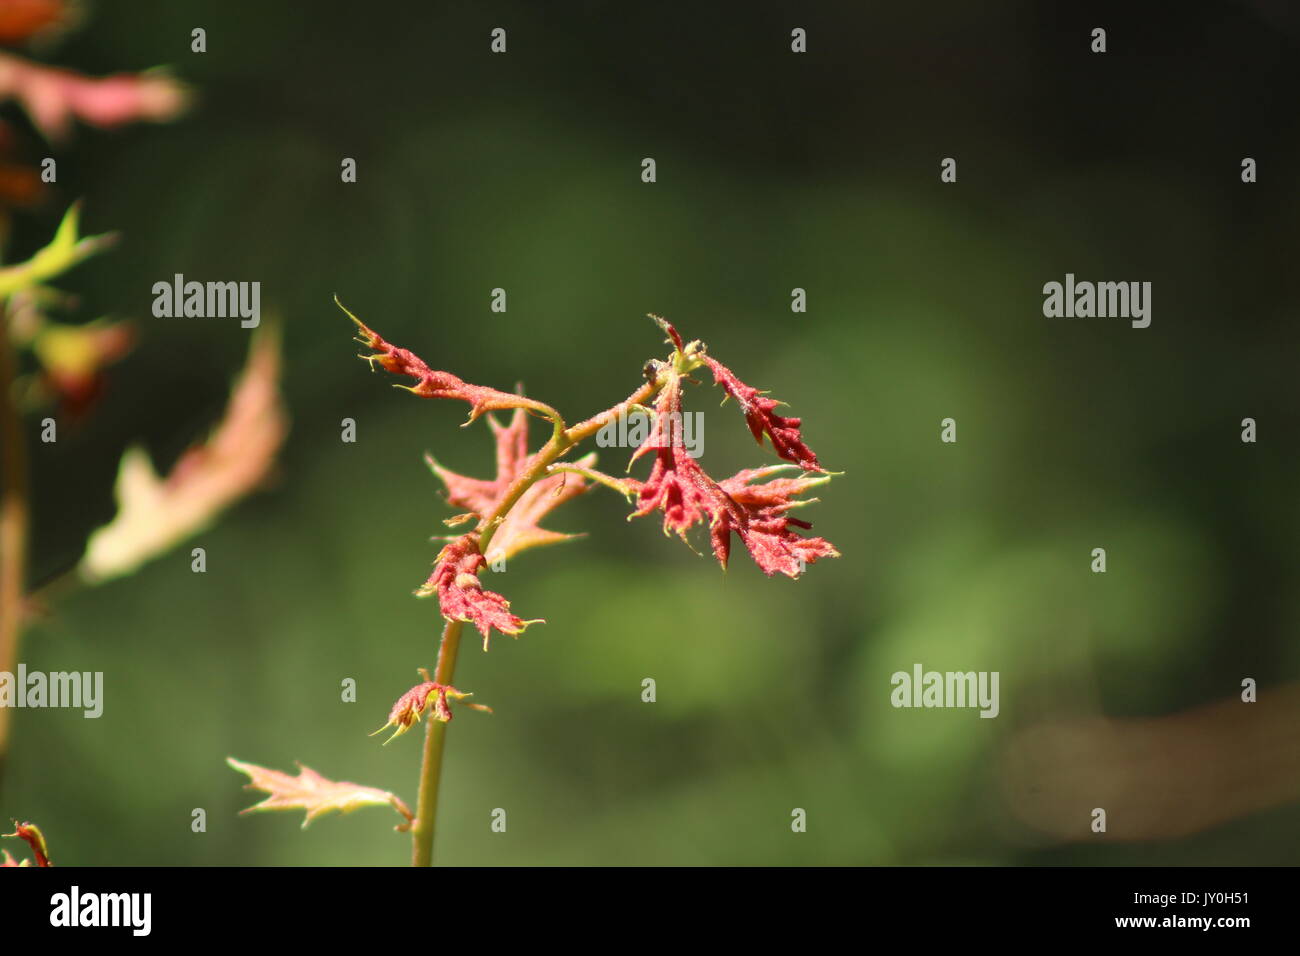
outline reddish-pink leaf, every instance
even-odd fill
[[[524,408],[517,408],[508,426],[502,426],[493,415],[488,414],[487,419],[496,440],[496,477],[490,481],[463,476],[444,468],[430,456],[425,457],[431,469],[446,486],[448,503],[453,506],[467,509],[480,517],[486,517],[495,509],[509,487],[524,469],[529,457],[527,449],[528,419]]]
[[[486,557],[489,563],[508,559],[527,549],[563,542],[582,535],[557,532],[542,528],[538,525],[543,518],[560,505],[586,492],[592,486],[579,475],[565,472],[550,475],[535,482],[515,503],[491,539]],[[572,462],[573,467],[588,468],[594,465],[596,458],[594,453]]]
[[[516,409],[509,426],[502,426],[490,413],[487,418],[496,439],[497,476],[490,481],[458,475],[427,456],[428,465],[445,484],[449,505],[469,509],[481,519],[495,512],[511,486],[527,468],[533,457],[528,452],[528,419],[524,409]],[[544,529],[539,526],[541,520],[555,508],[588,490],[590,486],[582,477],[571,473],[558,473],[538,480],[520,496],[492,537],[486,559],[490,563],[509,558],[527,549],[561,542],[577,536]],[[578,467],[589,467],[596,461],[593,454],[571,463]],[[457,518],[447,522],[450,527],[460,523]]]
[[[675,422],[681,422],[681,380],[674,376],[665,385],[656,399],[655,416],[651,431],[643,443],[632,455],[632,462],[649,451],[654,451],[655,457],[649,477],[638,486],[637,505],[633,517],[645,516],[657,509],[664,513],[664,533],[675,532],[685,540],[686,532],[697,523],[708,520],[723,504],[717,486],[687,453],[679,435],[674,434]]]
[[[118,74],[99,78],[83,76],[72,71],[44,66],[7,53],[0,53],[0,99],[17,99],[34,122],[50,139],[61,139],[70,131],[74,117],[97,127],[110,128],[138,121],[167,121],[177,116],[186,108],[189,98],[187,89],[164,72],[156,71],[140,74]]]
[[[472,533],[453,539],[439,553],[432,575],[416,593],[422,596],[437,593],[443,617],[449,621],[462,621],[474,624],[483,637],[485,651],[488,646],[489,633],[494,628],[502,634],[516,636],[532,623],[544,623],[541,619],[524,621],[509,611],[510,603],[501,595],[483,588],[478,575],[487,562],[479,551],[477,535]]]
[[[799,505],[811,504],[819,499],[793,500],[810,488],[829,482],[832,476],[826,474],[815,476],[804,475],[792,478],[776,478],[754,485],[755,480],[796,466],[783,464],[751,469],[743,469],[732,476],[719,482],[719,486],[737,503],[755,508],[771,508],[781,512]]]
[[[824,557],[840,557],[839,553],[829,541],[820,537],[806,537],[796,532],[794,528],[810,529],[812,524],[780,514],[779,509],[739,507],[721,510],[719,518],[710,529],[715,554],[725,566],[730,550],[729,535],[734,531],[742,540],[757,565],[769,576],[779,572],[796,579],[807,566]]]
[[[374,732],[373,736],[390,727],[396,728],[385,744],[405,732],[416,723],[432,701],[434,719],[443,722],[451,722],[453,715],[448,701],[465,701],[471,694],[459,692],[456,688],[434,682],[426,669],[421,668],[420,673],[426,679],[399,697],[391,709],[387,723]],[[471,708],[490,713],[492,708],[480,704],[466,703]]]
[[[798,494],[830,478],[780,478],[755,486],[749,482],[786,466],[744,470],[718,484],[687,453],[683,443],[670,431],[681,418],[680,382],[676,377],[665,385],[656,402],[656,421],[650,435],[632,458],[654,449],[655,459],[649,477],[643,482],[632,481],[638,492],[634,518],[658,510],[664,512],[664,533],[675,532],[685,540],[688,529],[699,523],[707,524],[715,557],[725,569],[729,558],[731,533],[737,533],[760,568],[769,576],[779,572],[794,579],[819,558],[840,556],[826,539],[804,537],[793,529],[812,526],[785,514],[791,508],[808,502],[795,500]]]
[[[763,395],[756,389],[739,380],[728,368],[712,358],[705,358],[717,384],[721,385],[727,394],[736,400],[756,441],[761,444],[763,433],[767,434],[778,457],[796,464],[805,470],[823,472],[815,454],[803,441],[800,433],[801,419],[784,417],[773,411],[780,403]]]
[[[471,413],[467,424],[489,410],[527,408],[544,414],[547,410],[544,406],[523,396],[465,382],[452,373],[433,369],[411,351],[392,345],[344,307],[336,298],[336,302],[358,327],[358,340],[375,354],[361,356],[373,366],[377,364],[393,374],[407,376],[418,380],[415,386],[399,386],[420,397],[461,400],[471,404]]]

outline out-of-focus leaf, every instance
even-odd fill
[[[45,194],[45,186],[41,179],[39,169],[18,163],[5,161],[0,161],[0,204],[6,207],[31,208],[39,204]]]
[[[43,368],[46,379],[61,400],[66,411],[75,417],[85,411],[101,391],[105,367],[123,357],[130,349],[134,340],[134,330],[129,322],[102,319],[81,325],[68,325],[46,322],[34,341],[33,349]]]
[[[347,782],[329,780],[300,763],[297,777],[228,757],[226,762],[234,769],[247,775],[251,781],[245,788],[260,790],[269,794],[268,798],[240,812],[245,813],[267,810],[305,810],[304,829],[316,818],[334,811],[345,813],[366,806],[392,806],[408,823],[397,825],[399,830],[407,829],[413,815],[402,800],[390,792]]]
[[[15,98],[20,102],[34,123],[49,139],[56,140],[68,135],[74,117],[97,127],[110,128],[138,121],[164,122],[176,117],[185,109],[190,97],[187,88],[165,72],[157,70],[136,74],[116,74],[100,78],[83,76],[73,71],[45,66],[8,54],[0,53],[0,100]]]
[[[17,292],[47,281],[62,273],[111,244],[116,238],[114,234],[78,238],[80,207],[79,202],[68,209],[52,241],[27,261],[0,269],[0,298],[6,298]]]
[[[65,0],[4,0],[0,5],[0,42],[13,43],[25,41],[38,36],[47,36],[66,27],[76,18],[77,12],[75,5]]]
[[[19,823],[15,821],[15,832],[3,836],[21,839],[28,844],[31,849],[38,867],[48,867],[53,865],[49,857],[48,847],[44,836],[39,827],[29,822]],[[28,861],[24,860],[21,865],[15,862],[6,850],[3,866],[18,866],[27,865]]]
[[[280,356],[278,334],[268,330],[255,334],[246,366],[235,386],[224,417],[207,442],[192,447],[181,456],[166,479],[160,479],[144,449],[133,447],[123,455],[116,487],[119,510],[112,521],[92,534],[79,569],[83,578],[94,583],[126,574],[209,525],[220,512],[255,489],[268,476],[289,425],[279,392]]]

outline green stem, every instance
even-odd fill
[[[554,474],[561,473],[575,474],[614,490],[630,500],[635,494],[628,482],[618,479],[594,469],[563,463],[558,463],[551,466],[550,473]]]
[[[427,722],[421,769],[416,816],[411,828],[413,849],[411,865],[419,867],[431,866],[445,737],[448,724],[430,715]],[[442,637],[434,679],[438,684],[451,685],[453,677],[463,622],[451,621],[446,623]]]

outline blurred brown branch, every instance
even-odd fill
[[[1062,842],[1096,839],[1135,841],[1172,839],[1199,832],[1249,814],[1300,800],[1300,682],[1265,691],[1257,703],[1245,703],[1236,697],[1168,716],[1138,719],[1090,718],[1037,725],[1014,735],[1002,756],[1001,777],[1009,807],[1022,822]],[[1090,828],[1093,808],[1106,810],[1107,832],[1095,835]]]

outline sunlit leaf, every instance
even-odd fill
[[[187,88],[162,70],[154,70],[136,74],[121,73],[103,77],[87,77],[70,70],[44,66],[7,53],[0,53],[0,100],[15,99],[21,104],[35,125],[50,139],[61,139],[70,132],[74,118],[97,127],[110,128],[141,121],[163,122],[174,118],[184,111],[191,97]]]
[[[118,512],[111,522],[92,534],[79,570],[84,579],[95,582],[125,575],[209,525],[220,512],[258,487],[269,474],[288,427],[279,390],[280,360],[278,337],[273,332],[258,332],[252,343],[246,366],[235,386],[224,417],[209,439],[183,453],[165,480],[159,477],[144,449],[130,448],[123,456],[116,486]]]
[[[299,771],[297,776],[240,761],[233,758],[227,758],[228,765],[251,778],[246,788],[265,792],[270,795],[259,803],[245,809],[242,813],[273,810],[305,810],[304,829],[316,818],[335,811],[345,813],[367,806],[390,806],[408,822],[397,826],[399,830],[407,829],[414,816],[400,798],[389,792],[344,781],[331,781],[304,765],[298,763]]]
[[[78,238],[80,204],[73,204],[66,213],[51,242],[26,261],[0,269],[0,298],[7,298],[15,293],[47,281],[61,274],[115,241],[115,234]]]

